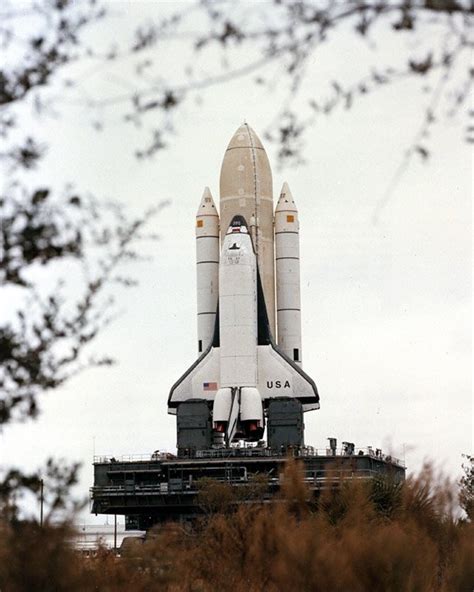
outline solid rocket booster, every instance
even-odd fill
[[[272,334],[276,336],[275,309],[274,241],[273,228],[273,194],[271,169],[266,152],[257,135],[246,123],[237,129],[226,150],[222,164],[220,178],[220,200],[221,244],[223,244],[227,230],[234,215],[241,215],[255,232],[253,242]]]
[[[300,283],[299,228],[298,212],[292,195],[287,183],[284,182],[275,212],[275,244],[277,307],[278,344],[281,350],[294,361],[300,365],[302,361],[301,316]]]
[[[207,349],[212,341],[215,327],[217,306],[219,290],[219,257],[220,253],[219,240],[219,218],[210,190],[206,186],[196,216],[196,236],[197,300],[198,340],[198,352],[201,353]]]

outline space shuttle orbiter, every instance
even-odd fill
[[[179,404],[193,400],[207,401],[212,410],[212,427],[215,432],[223,434],[227,445],[236,439],[255,441],[261,438],[264,432],[266,410],[271,400],[283,397],[299,400],[304,411],[319,409],[319,397],[315,383],[301,368],[301,326],[298,213],[288,185],[284,184],[274,213],[273,209],[272,176],[267,155],[258,137],[248,125],[244,123],[235,133],[226,150],[220,175],[220,219],[209,189],[205,189],[197,214],[196,231],[198,332],[198,359],[172,387],[168,401],[168,412],[176,415]]]

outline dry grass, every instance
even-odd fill
[[[93,558],[79,556],[65,543],[71,533],[67,527],[48,527],[42,530],[36,524],[0,525],[0,588],[1,592],[46,591],[69,591],[133,592],[137,591],[204,592],[222,590],[238,592],[471,592],[474,588],[474,529],[472,523],[455,519],[456,492],[451,482],[436,477],[428,465],[419,476],[400,485],[381,480],[367,484],[348,481],[340,487],[329,487],[317,501],[313,500],[302,479],[297,465],[291,462],[285,472],[283,488],[277,502],[270,505],[257,501],[234,509],[231,492],[219,485],[219,490],[212,491],[212,483],[205,486],[202,493],[203,505],[209,513],[191,528],[172,524],[152,531],[144,543],[130,545],[119,559],[103,548]]]

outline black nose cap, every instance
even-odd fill
[[[239,228],[243,226],[248,227],[247,223],[245,219],[242,215],[235,215],[232,219],[231,224],[230,222],[229,228]]]

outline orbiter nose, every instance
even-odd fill
[[[248,233],[248,226],[246,221],[244,217],[240,215],[237,215],[233,217],[226,234],[229,234],[237,232]]]

